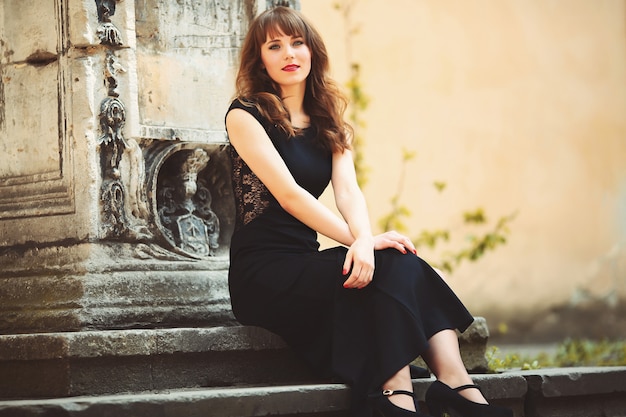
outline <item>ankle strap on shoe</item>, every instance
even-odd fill
[[[476,389],[480,391],[482,394],[482,392],[481,388],[477,385],[473,384],[466,384],[468,385],[463,385],[452,389],[457,392],[462,391],[468,389]]]
[[[415,396],[414,392],[403,390],[389,390],[387,389],[382,391],[382,395],[387,397],[398,394],[402,394],[410,396],[413,398],[415,397]]]

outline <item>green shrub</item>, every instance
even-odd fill
[[[493,346],[486,353],[489,368],[490,372],[499,372],[505,370],[519,369],[524,370],[537,369],[551,367],[603,366],[626,366],[626,341],[613,341],[605,340],[597,341],[586,339],[565,339],[552,354],[542,352],[534,357],[517,353],[510,353],[503,357],[499,356],[500,348]]]

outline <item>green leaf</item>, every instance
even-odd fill
[[[442,192],[446,187],[448,185],[444,182],[440,181],[434,181],[433,184],[435,188],[436,188],[438,192]]]

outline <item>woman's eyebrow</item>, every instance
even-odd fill
[[[266,41],[266,43],[280,41],[280,38],[289,35],[279,35],[276,37]],[[304,36],[302,35],[290,35],[288,36],[292,39],[304,38]]]

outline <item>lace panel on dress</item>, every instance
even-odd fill
[[[233,189],[235,198],[236,212],[235,231],[261,215],[270,204],[271,195],[265,186],[252,171],[235,150],[233,146],[229,146],[229,153],[232,167],[231,176]]]

